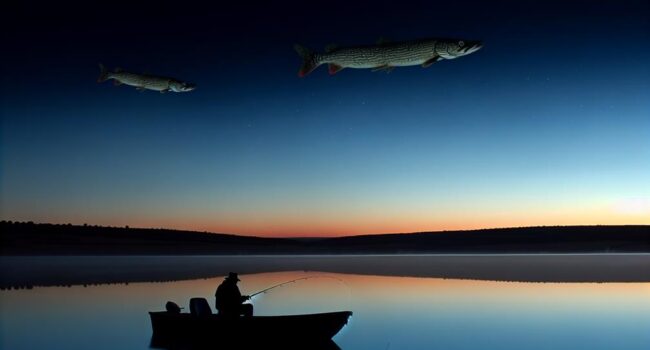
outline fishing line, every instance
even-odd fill
[[[343,280],[337,277],[332,276],[328,275],[314,275],[310,276],[307,276],[280,283],[264,289],[249,295],[251,301],[255,296],[264,294],[276,288],[284,286],[290,284],[305,280],[319,278],[324,278],[336,280],[346,287],[348,294],[348,305],[352,304],[351,303],[351,289],[347,283]]]
[[[266,293],[271,290],[288,284],[297,282],[303,280],[311,279],[316,278],[327,278],[336,280],[340,282],[346,286],[349,290],[349,286],[347,286],[346,282],[339,278],[333,276],[325,275],[317,275],[313,276],[308,276],[295,279],[274,285],[268,288],[259,291],[249,295],[251,298],[257,295],[261,294]]]

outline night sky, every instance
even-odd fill
[[[595,224],[650,224],[650,1],[589,1],[426,1],[310,2],[284,3],[160,1],[136,5],[130,2],[23,2],[19,5],[2,5],[1,163],[0,192],[2,220],[172,228],[273,236],[332,235],[540,225]],[[292,50],[295,42],[319,51],[332,42],[344,46],[373,44],[381,37],[396,41],[430,37],[446,37],[484,41],[484,48],[471,55],[422,67],[396,68],[391,74],[347,69],[332,77],[323,66],[304,78],[297,78],[301,58]],[[187,93],[160,93],[96,82],[100,62],[111,68],[170,76],[198,84],[197,90]]]

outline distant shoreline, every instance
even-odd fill
[[[611,254],[650,253],[650,225],[594,226],[553,226],[409,233],[368,235],[310,239],[253,237],[228,234],[160,229],[126,228],[91,226],[42,224],[2,221],[0,225],[0,256],[159,256],[192,255],[196,256],[289,255],[418,255],[425,254],[478,255]]]

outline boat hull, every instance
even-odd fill
[[[347,324],[352,312],[346,311],[337,312],[299,315],[242,317],[235,319],[228,319],[215,315],[197,316],[186,313],[149,312],[153,330],[152,347],[177,347],[182,344],[196,346],[221,344],[233,341],[242,344],[269,344],[318,345],[324,345],[320,348],[331,348],[336,345],[330,339]]]

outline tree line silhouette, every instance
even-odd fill
[[[419,253],[523,253],[618,252],[622,253],[641,252],[650,252],[650,225],[604,226],[550,226],[410,233],[406,234],[386,234],[304,239],[296,238],[268,238],[216,233],[162,229],[111,227],[92,225],[53,224],[26,222],[0,221],[0,254],[5,255],[187,255],[210,254],[396,254]]]

